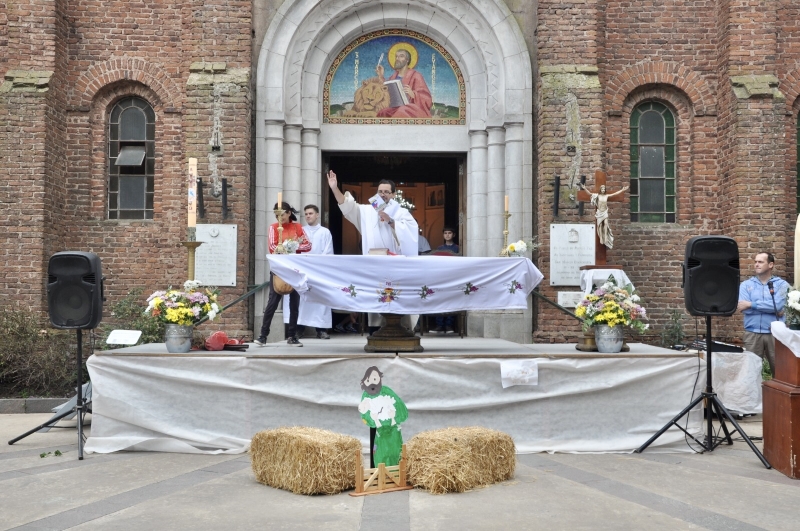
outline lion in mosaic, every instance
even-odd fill
[[[373,77],[362,82],[362,86],[358,88],[355,94],[352,108],[343,112],[343,116],[350,117],[375,117],[379,111],[387,107],[391,101],[387,87],[377,77]]]

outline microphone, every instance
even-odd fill
[[[773,281],[769,280],[767,284],[769,289],[770,293],[774,295],[774,286]]]

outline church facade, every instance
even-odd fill
[[[800,103],[800,6],[789,0],[753,4],[744,0],[656,1],[635,6],[617,1],[421,0],[417,1],[333,0],[213,0],[202,5],[158,0],[112,5],[51,0],[0,4],[0,114],[3,181],[0,194],[4,264],[0,292],[13,304],[47,311],[45,284],[49,256],[64,249],[96,252],[103,262],[108,306],[139,286],[147,293],[182,283],[186,275],[188,160],[197,159],[203,204],[197,224],[235,225],[235,251],[225,259],[234,282],[222,289],[223,305],[268,279],[267,231],[278,194],[298,209],[314,203],[346,252],[348,235],[322,175],[331,168],[354,192],[365,193],[381,178],[393,178],[415,202],[422,232],[433,244],[444,226],[454,227],[465,256],[495,256],[502,250],[507,198],[509,239],[536,238],[541,246],[531,257],[546,276],[539,291],[552,300],[580,291],[550,252],[564,243],[550,240],[562,225],[594,224],[594,208],[577,200],[579,182],[593,190],[595,170],[606,172],[609,193],[630,187],[608,210],[614,242],[606,261],[622,266],[642,297],[656,331],[672,310],[684,310],[681,271],[686,241],[696,235],[731,235],[739,245],[743,278],[750,274],[753,254],[764,249],[776,254],[778,274],[792,281]],[[467,320],[470,335],[519,341],[575,341],[581,328],[571,317],[533,299],[528,312],[472,312]],[[266,299],[264,293],[233,307],[210,326],[248,337],[259,324]],[[720,325],[726,338],[739,336],[742,323],[735,316]]]

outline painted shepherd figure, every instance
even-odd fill
[[[377,429],[373,454],[375,464],[383,463],[387,466],[393,466],[399,464],[403,443],[399,425],[408,418],[408,411],[405,404],[399,396],[387,386],[382,385],[382,374],[375,365],[367,369],[361,382],[361,387],[363,391],[361,401],[358,407],[363,422],[369,426]]]
[[[404,91],[410,103],[399,107],[381,109],[377,114],[378,117],[409,118],[422,118],[431,117],[432,95],[422,74],[412,68],[417,64],[418,55],[416,49],[410,43],[400,42],[391,47],[388,54],[388,60],[395,71],[388,80],[401,79]],[[382,83],[384,80],[384,67],[379,64],[376,68],[376,74]]]

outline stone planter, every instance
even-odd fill
[[[193,325],[166,324],[165,335],[165,342],[168,353],[186,353],[191,350],[193,333]]]
[[[608,327],[610,326],[597,323],[594,327],[595,333],[595,340],[598,352],[603,353],[620,353],[624,342],[623,326]]]

